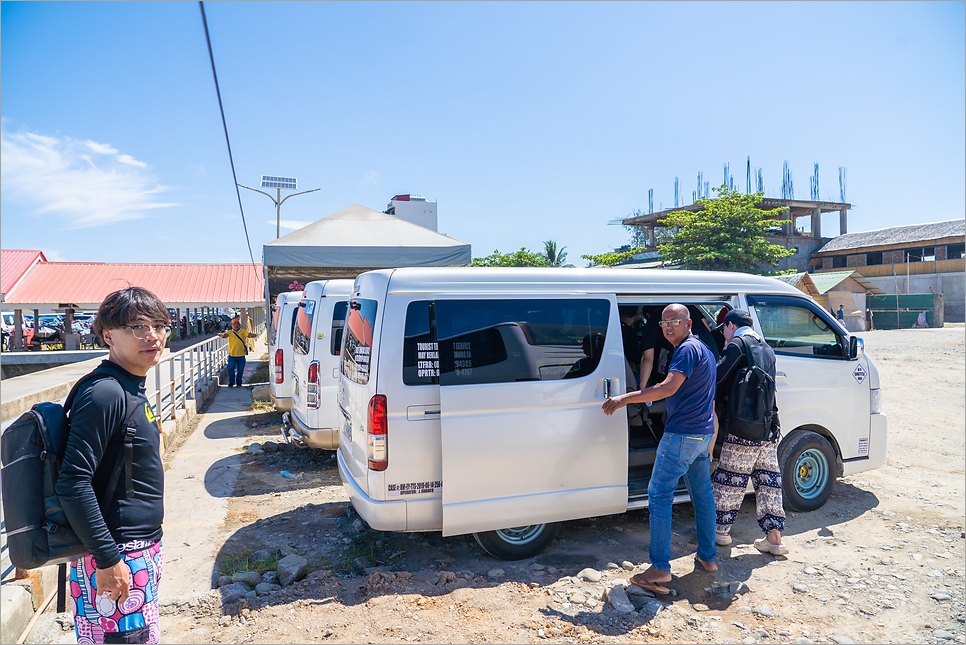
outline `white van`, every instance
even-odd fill
[[[289,411],[292,406],[293,380],[291,375],[293,364],[296,311],[303,296],[302,290],[278,294],[272,313],[272,319],[269,331],[269,355],[272,368],[269,381],[271,398],[277,410],[284,412]]]
[[[342,416],[338,410],[336,396],[338,384],[342,333],[349,296],[353,285],[352,279],[314,281],[306,284],[301,301],[296,306],[292,371],[292,404],[290,412],[283,414],[282,434],[286,441],[313,448],[335,450],[338,446]]]
[[[354,507],[375,531],[441,531],[444,536],[472,533],[487,553],[506,560],[535,556],[551,542],[561,521],[616,513],[647,506],[647,486],[663,424],[660,401],[644,411],[643,419],[621,414],[605,416],[600,408],[606,396],[625,391],[627,370],[617,304],[662,306],[682,302],[706,319],[710,328],[722,306],[746,308],[777,356],[778,396],[782,434],[779,450],[787,508],[811,510],[825,504],[836,477],[879,467],[885,460],[887,423],[880,409],[878,372],[861,344],[808,296],[779,280],[738,273],[647,270],[450,268],[367,271],[356,279],[345,330],[339,398],[343,419],[338,457],[340,475]],[[684,485],[675,494],[675,501],[688,501]]]

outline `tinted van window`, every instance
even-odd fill
[[[438,346],[431,330],[431,312],[432,304],[428,301],[416,301],[409,304],[406,314],[403,348],[403,382],[407,385],[417,385],[438,384],[439,370]]]
[[[343,338],[343,331],[345,323],[346,312],[348,303],[345,301],[339,301],[334,306],[331,332],[330,339],[330,353],[334,356],[338,356],[340,352]]]
[[[296,353],[304,355],[308,354],[310,350],[310,344],[314,315],[315,301],[310,299],[302,301],[298,307],[295,319],[295,325],[293,345]]]
[[[371,349],[377,304],[376,300],[366,299],[353,299],[349,303],[344,331],[345,341],[345,350],[342,356],[342,374],[357,383],[362,384],[367,384],[369,379]]]
[[[561,299],[557,300],[439,300],[431,305],[412,307],[407,316],[407,330],[404,348],[404,382],[411,384],[431,382],[432,374],[437,368],[440,385],[455,385],[560,379],[584,376],[596,369],[607,328],[609,301],[597,299]],[[438,350],[438,368],[428,353],[420,360],[420,352],[435,352],[433,322]]]

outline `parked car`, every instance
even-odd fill
[[[287,441],[313,448],[335,450],[338,446],[341,417],[338,409],[336,395],[338,380],[343,328],[349,296],[353,284],[351,280],[321,280],[308,283],[297,309],[293,343],[292,390],[292,406],[290,411],[283,414],[282,434]]]
[[[271,397],[275,406],[279,411],[286,412],[291,409],[293,385],[292,371],[294,354],[293,350],[295,333],[296,313],[303,296],[302,290],[279,294],[272,312],[272,320],[269,329],[269,355],[272,367],[269,381]]]
[[[778,451],[785,507],[803,512],[823,506],[837,477],[880,467],[886,456],[887,418],[882,414],[878,373],[861,340],[851,335],[809,296],[773,278],[726,272],[553,269],[407,268],[364,272],[355,280],[344,332],[338,399],[342,420],[337,458],[341,480],[358,514],[376,531],[441,531],[444,536],[471,534],[490,555],[506,559],[529,558],[546,548],[563,521],[622,512],[648,506],[647,488],[664,422],[659,402],[644,410],[641,424],[623,413],[605,417],[600,408],[605,398],[628,388],[617,304],[665,306],[676,301],[712,321],[722,307],[749,309],[755,328],[777,353],[777,395],[782,433]],[[690,500],[684,485],[674,494],[677,502]]]

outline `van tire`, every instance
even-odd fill
[[[496,558],[509,561],[525,559],[536,556],[547,548],[556,535],[560,527],[560,522],[541,524],[510,528],[473,534],[477,542],[487,553]]]
[[[823,506],[831,495],[835,484],[836,476],[835,467],[836,461],[834,449],[828,440],[821,435],[812,431],[801,431],[790,434],[779,446],[778,458],[782,479],[783,502],[786,509],[801,512],[813,511]]]

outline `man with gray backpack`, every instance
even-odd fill
[[[736,309],[728,312],[720,326],[726,341],[725,353],[717,364],[717,398],[716,413],[725,437],[712,483],[716,512],[716,544],[731,545],[732,539],[729,534],[751,478],[755,492],[758,523],[766,535],[753,543],[759,551],[784,556],[789,550],[781,538],[785,517],[783,508],[781,476],[777,453],[780,430],[775,396],[776,358],[773,349],[754,331],[751,316],[747,311]]]

